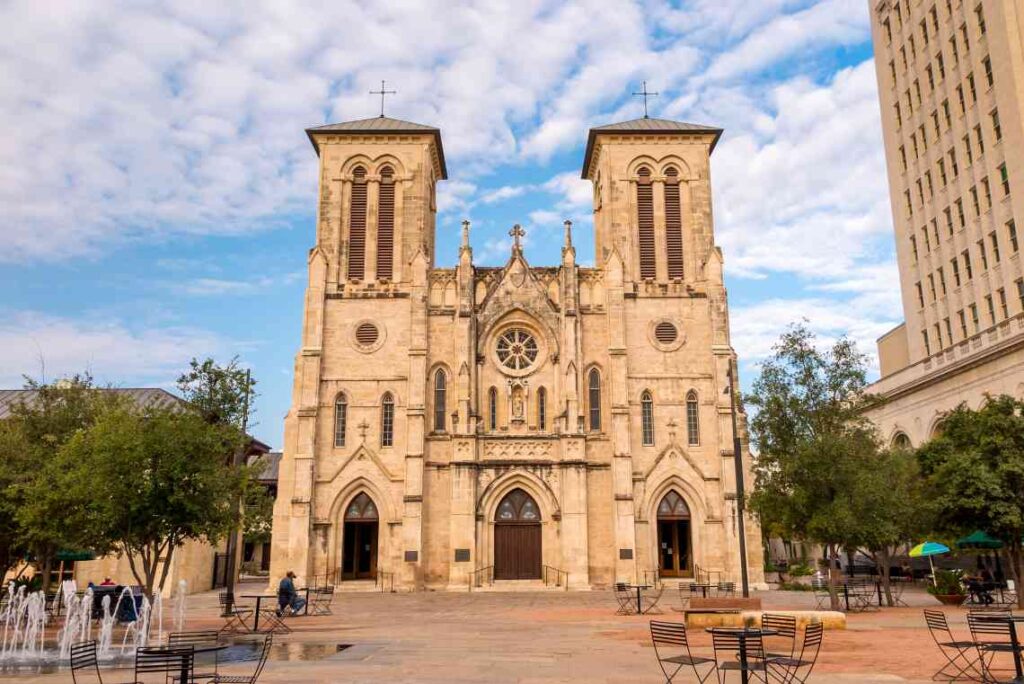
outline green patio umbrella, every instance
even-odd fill
[[[920,557],[928,557],[933,579],[933,587],[936,583],[934,565],[932,560],[932,556],[947,553],[951,550],[946,546],[937,542],[925,541],[912,548],[909,552],[909,556],[913,558]]]
[[[956,541],[957,548],[964,549],[1000,549],[1005,545],[1001,541],[992,537],[982,530],[976,530],[971,534]]]

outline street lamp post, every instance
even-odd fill
[[[738,522],[738,532],[740,559],[742,594],[744,598],[749,598],[749,579],[748,575],[745,527],[745,490],[741,446],[737,419],[738,405],[732,365],[730,360],[730,368],[727,376],[729,381],[728,392],[730,396],[732,430],[733,434],[733,446],[736,486],[736,503]]]

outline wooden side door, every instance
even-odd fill
[[[524,579],[539,579],[541,575],[541,524],[496,524],[495,529],[495,579],[511,580]]]

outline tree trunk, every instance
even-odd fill
[[[832,611],[840,611],[841,607],[837,589],[839,581],[842,572],[837,568],[839,555],[838,548],[834,545],[830,544],[826,546],[826,553],[828,561],[828,583],[830,599],[830,606]]]
[[[1024,586],[1022,586],[1022,575],[1024,575],[1024,557],[1022,557],[1022,545],[1019,540],[1021,535],[1017,534],[1012,542],[1006,546],[1007,557],[1011,566],[1011,573],[1014,579],[1017,598],[1017,607],[1024,610]]]
[[[876,557],[876,564],[878,568],[882,587],[885,595],[886,605],[890,607],[895,607],[895,602],[892,595],[891,586],[890,570],[891,566],[891,553],[889,547],[884,547],[877,552]]]
[[[52,558],[52,554],[47,551],[44,556],[42,567],[42,580],[41,589],[45,596],[49,592],[51,581]]]

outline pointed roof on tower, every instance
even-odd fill
[[[637,119],[590,128],[581,176],[588,179],[595,145],[598,135],[603,134],[627,135],[634,134],[638,135],[663,133],[704,134],[713,136],[711,143],[711,151],[713,151],[723,132],[722,128],[664,119],[643,117]]]
[[[306,129],[307,135],[319,155],[319,149],[315,138],[317,134],[347,135],[383,133],[404,134],[427,134],[433,136],[437,148],[443,179],[447,179],[447,172],[441,139],[441,132],[439,128],[384,116],[380,116],[371,118],[342,122],[311,127]]]

